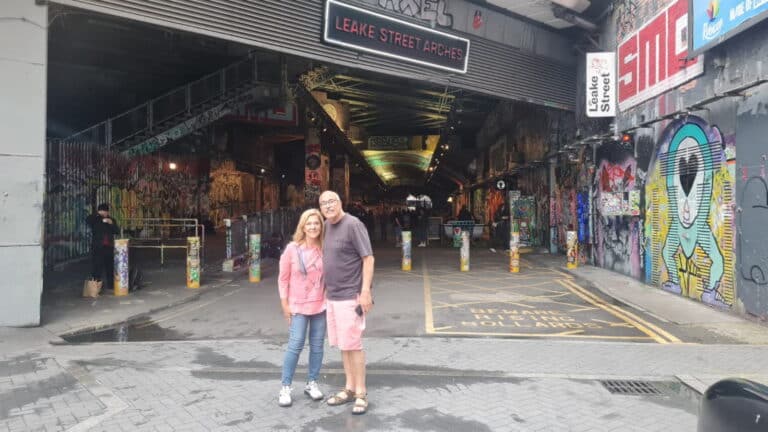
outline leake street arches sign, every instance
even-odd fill
[[[324,40],[328,43],[427,66],[460,73],[466,73],[470,43],[467,39],[423,27],[333,0],[328,0],[326,4],[324,31]]]

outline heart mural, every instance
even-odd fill
[[[678,173],[681,186],[687,197],[689,195],[696,178],[698,171],[698,158],[696,154],[691,154],[686,161],[684,156],[679,158],[678,169]]]

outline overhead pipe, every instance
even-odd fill
[[[595,24],[579,16],[573,12],[557,4],[552,4],[552,11],[555,17],[570,23],[574,25],[590,32],[597,32],[599,27]]]

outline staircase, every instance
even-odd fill
[[[274,107],[281,94],[279,83],[259,82],[258,63],[256,56],[249,57],[171,91],[123,113],[59,141],[64,142],[88,142],[105,146],[129,156],[148,154],[154,152],[177,139],[206,126],[231,113],[244,104],[256,104],[256,109],[265,109]]]

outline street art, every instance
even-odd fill
[[[613,151],[600,160],[595,176],[595,203],[597,216],[595,230],[595,252],[598,265],[636,278],[642,278],[641,235],[641,221],[639,217],[639,194],[637,180],[637,161],[628,150],[614,145]],[[630,196],[635,196],[636,208],[632,208]]]
[[[655,160],[651,165],[646,191],[647,200],[645,229],[650,252],[646,273],[648,280],[666,290],[718,306],[727,307],[734,304],[734,218],[732,209],[734,176],[727,166],[722,135],[716,127],[711,127],[698,117],[690,117],[674,122],[665,129]]]
[[[741,211],[739,215],[739,227],[756,227],[764,225],[768,217],[768,185],[763,172],[763,176],[754,176],[748,179],[743,186],[741,204]],[[740,265],[740,274],[742,278],[755,284],[764,287],[768,285],[768,266],[765,261],[768,256],[768,246],[763,242],[747,238],[740,233],[738,246]],[[743,254],[748,249],[751,253]]]
[[[379,7],[411,17],[435,22],[442,27],[452,27],[453,23],[453,16],[446,13],[446,0],[378,0]]]
[[[210,108],[186,120],[167,130],[162,131],[156,135],[125,150],[124,155],[131,156],[147,155],[153,153],[170,143],[212,123],[220,119],[225,116],[237,111],[243,105],[252,103],[258,99],[259,95],[259,89],[255,89],[238,95],[232,99]]]

